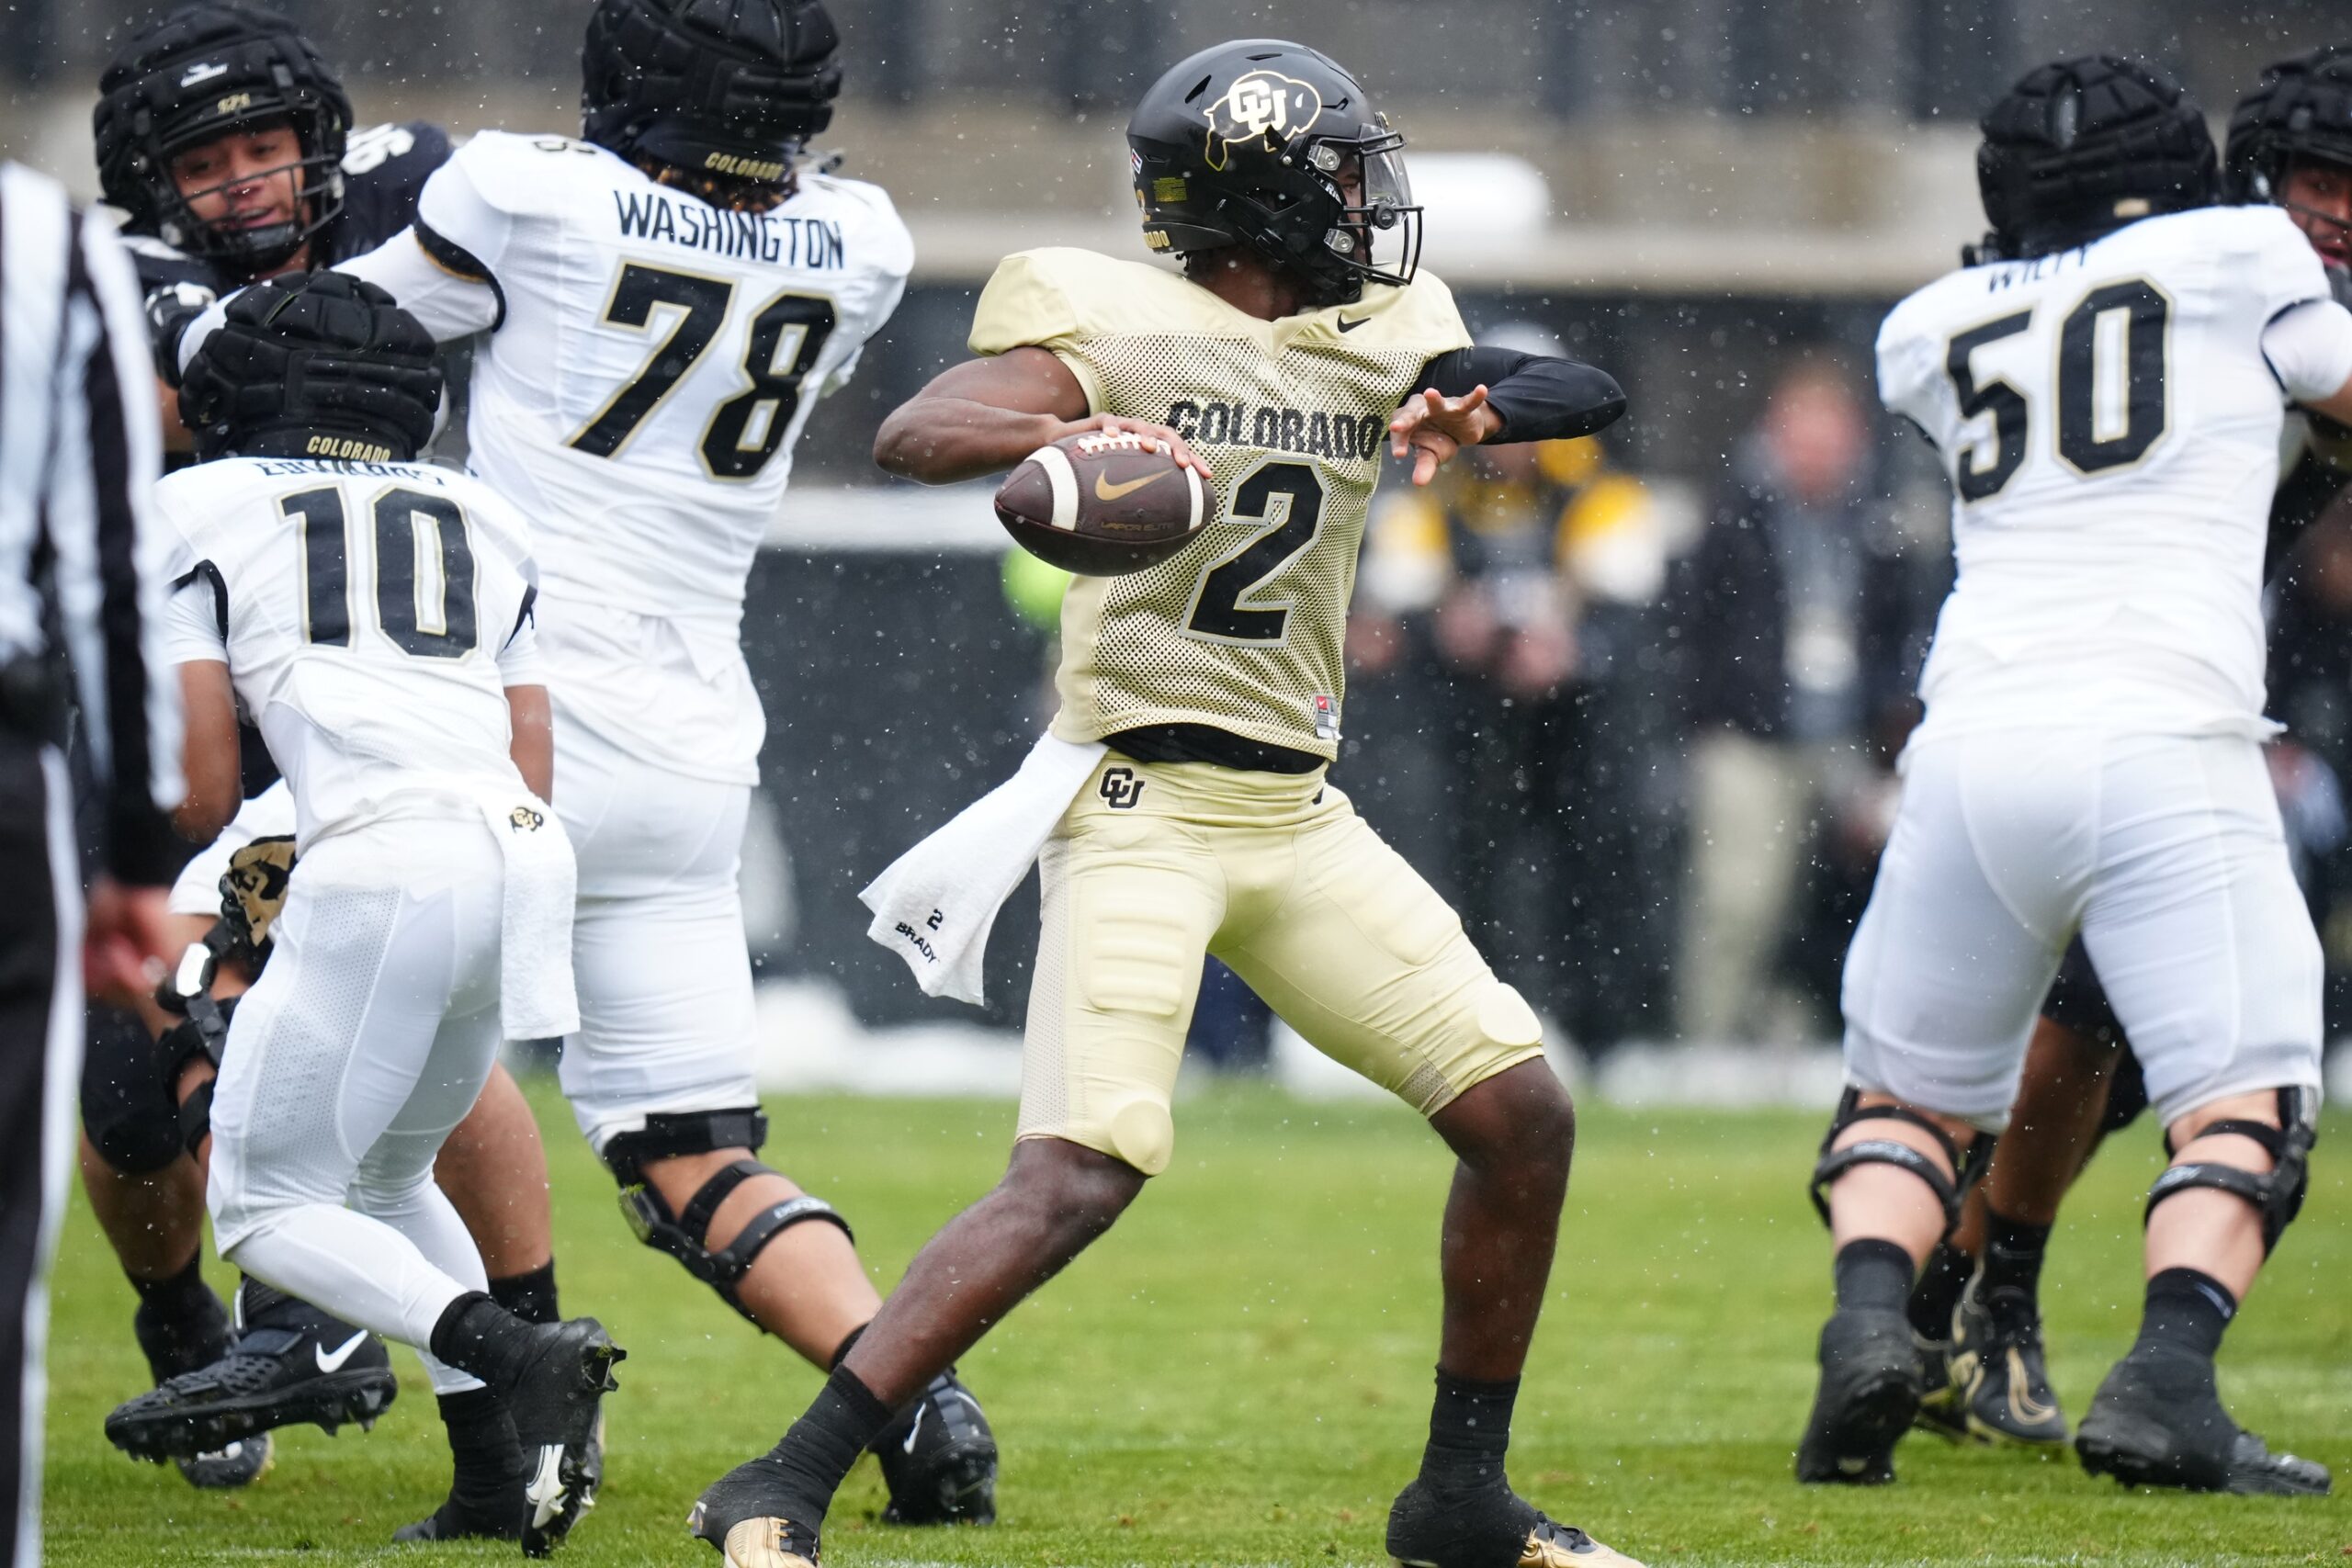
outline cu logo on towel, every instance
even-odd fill
[[[1130,810],[1136,808],[1148,781],[1136,779],[1132,769],[1116,766],[1105,771],[1101,780],[1099,794],[1114,810]]]
[[[510,828],[515,832],[537,831],[544,825],[544,815],[538,811],[526,806],[516,806],[509,814]]]

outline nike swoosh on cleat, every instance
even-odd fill
[[[1105,474],[1098,473],[1094,487],[1097,498],[1106,502],[1114,501],[1159,479],[1169,477],[1171,470],[1165,469],[1144,477],[1115,485],[1110,484]]]
[[[909,1455],[912,1454],[919,1436],[925,1407],[919,1407],[916,1412],[915,1419],[902,1446],[902,1451]]]
[[[320,1371],[330,1374],[339,1371],[368,1337],[368,1331],[363,1329],[354,1334],[352,1337],[331,1353],[322,1345],[314,1345],[314,1355]]]
[[[534,1506],[534,1528],[543,1528],[560,1515],[567,1495],[560,1478],[560,1466],[564,1450],[560,1444],[542,1445],[537,1469],[526,1488],[526,1497]]]

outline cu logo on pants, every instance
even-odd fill
[[[1133,770],[1124,767],[1115,767],[1104,771],[1098,792],[1113,809],[1132,810],[1137,806],[1148,782],[1136,778]]]

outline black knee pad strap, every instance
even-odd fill
[[[778,1174],[753,1158],[734,1161],[709,1178],[674,1217],[655,1190],[641,1180],[623,1188],[620,1199],[625,1217],[640,1241],[678,1259],[695,1277],[710,1285],[740,1313],[750,1318],[735,1290],[762,1250],[788,1227],[809,1220],[832,1224],[854,1240],[854,1233],[844,1219],[823,1200],[807,1195],[779,1201],[752,1216],[727,1246],[715,1251],[707,1245],[710,1223],[722,1203],[741,1183],[759,1175]]]
[[[756,1154],[767,1139],[767,1122],[756,1106],[708,1111],[650,1114],[641,1129],[615,1134],[605,1145],[601,1155],[624,1187],[640,1182],[645,1163],[740,1146]]]
[[[1809,1196],[1826,1225],[1831,1222],[1827,1189],[1843,1173],[1864,1164],[1886,1164],[1904,1170],[1923,1180],[1945,1212],[1945,1237],[1957,1226],[1964,1196],[1989,1162],[1995,1138],[1980,1134],[1964,1155],[1950,1134],[1928,1117],[1900,1105],[1860,1106],[1860,1090],[1847,1089],[1822,1144],[1820,1156],[1812,1177]],[[1867,1139],[1838,1148],[1833,1145],[1847,1127],[1870,1120],[1896,1120],[1929,1132],[1946,1156],[1956,1176],[1949,1177],[1929,1157],[1906,1144],[1892,1139]]]
[[[2266,1174],[2210,1161],[2168,1166],[2151,1186],[2143,1223],[2161,1201],[2182,1191],[2200,1188],[2226,1192],[2252,1205],[2261,1217],[2266,1257],[2299,1213],[2308,1185],[2309,1157],[2316,1139],[2316,1098],[2306,1089],[2278,1089],[2281,1126],[2233,1119],[2222,1120],[2201,1129],[2198,1137],[2234,1134],[2256,1141],[2272,1156],[2274,1168]],[[2168,1155],[2173,1152],[2169,1133],[2165,1140]]]

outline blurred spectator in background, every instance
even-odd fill
[[[1651,880],[1627,871],[1637,852],[1639,814],[1624,796],[1637,770],[1627,765],[1637,724],[1623,723],[1610,695],[1629,649],[1646,637],[1665,576],[1665,557],[1651,498],[1638,480],[1609,468],[1596,439],[1475,447],[1427,489],[1388,488],[1373,515],[1351,641],[1358,670],[1374,679],[1392,671],[1416,694],[1411,707],[1433,745],[1443,830],[1432,846],[1444,863],[1428,868],[1453,899],[1474,941],[1534,1005],[1589,1048],[1603,1048],[1640,1024],[1624,1015],[1641,953],[1623,940],[1628,916],[1651,897]],[[1555,356],[1566,352],[1556,338],[1534,326],[1509,325],[1480,335],[1481,344]]]
[[[1670,595],[1686,726],[1689,866],[1676,984],[1678,1024],[1686,1040],[1716,1043],[1822,1036],[1835,1010],[1781,979],[1792,933],[1803,929],[1809,865],[1848,883],[1867,877],[1893,814],[1892,760],[1917,715],[1911,684],[1925,616],[1917,568],[1895,550],[1895,532],[1872,489],[1872,430],[1849,376],[1826,361],[1801,357],[1773,382],[1758,423],[1734,453],[1727,483],[1691,552],[1677,562]]]

